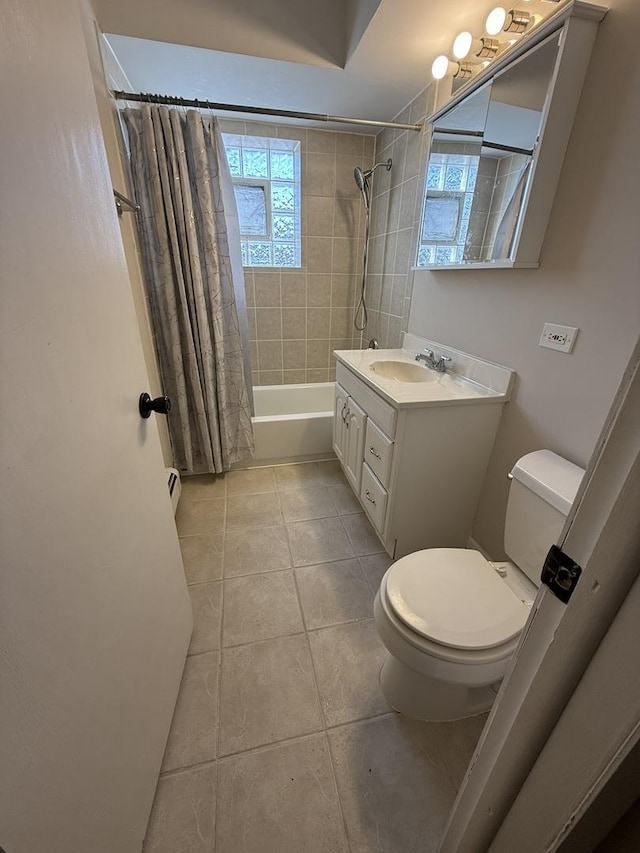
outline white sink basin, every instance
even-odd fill
[[[409,408],[427,406],[452,405],[492,402],[503,402],[508,399],[514,373],[507,368],[487,362],[433,341],[411,335],[405,335],[403,349],[363,349],[336,351],[337,365],[337,383],[343,382],[345,391],[349,390],[350,377],[345,371],[352,373],[386,401],[396,408]],[[430,348],[438,353],[445,353],[453,359],[452,366],[456,369],[443,372],[437,372],[415,361],[415,354]]]
[[[436,381],[442,374],[418,364],[400,360],[379,360],[371,363],[370,369],[380,377],[401,382],[420,383],[428,383]]]

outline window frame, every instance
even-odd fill
[[[302,146],[300,140],[294,138],[266,136],[260,137],[250,133],[227,133],[223,131],[222,136],[226,155],[228,149],[239,149],[239,170],[242,174],[234,174],[229,164],[234,191],[236,186],[261,186],[265,193],[267,227],[268,233],[264,236],[240,233],[243,268],[259,270],[277,269],[282,270],[298,270],[302,268],[302,228],[303,222],[302,199]],[[244,176],[245,166],[244,149],[267,150],[267,177]],[[272,176],[272,152],[288,153],[292,155],[293,167],[293,179]],[[274,185],[289,185],[293,193],[293,206],[291,210],[274,210]],[[293,222],[293,237],[289,239],[278,239],[274,232],[276,216],[291,218]],[[252,244],[261,244],[269,250],[269,263],[257,263],[251,260]],[[283,264],[274,262],[279,248],[290,258],[293,251],[293,264]]]

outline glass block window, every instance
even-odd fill
[[[244,266],[259,267],[301,267],[301,227],[300,142],[293,140],[233,134],[222,134],[235,192],[240,224],[242,260]]]
[[[242,155],[243,172],[245,177],[265,178],[269,178],[269,154],[267,150],[253,149],[242,148]]]
[[[417,266],[457,263],[463,260],[469,225],[480,156],[466,154],[433,152],[430,157],[426,178],[426,189],[423,206],[422,222],[417,260]]]

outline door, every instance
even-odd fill
[[[334,405],[333,440],[333,449],[340,462],[344,465],[344,457],[346,441],[346,416],[348,396],[347,392],[336,382],[335,388]]]
[[[352,397],[348,397],[346,420],[346,436],[344,456],[344,472],[358,495],[360,491],[366,424],[366,414],[357,404]]]
[[[491,853],[555,851],[640,738],[640,682],[637,665],[638,630],[640,529],[636,521],[640,496],[640,339],[628,366],[558,544],[582,567],[583,572],[568,604],[562,604],[546,587],[542,587],[489,717],[446,827],[438,853]]]
[[[0,362],[0,468],[0,846],[10,853],[140,853],[189,640],[191,616],[155,421],[141,421],[136,402],[147,382],[79,14],[77,0],[9,0],[1,6],[2,62],[0,101],[4,117],[0,163]]]

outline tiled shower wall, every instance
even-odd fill
[[[353,177],[354,167],[370,168],[373,162],[375,136],[308,129],[296,125],[220,120],[222,132],[295,139],[301,141],[302,239],[302,269],[244,267],[253,379],[255,385],[330,381],[335,378],[334,349],[360,347],[360,335],[352,325],[362,259],[364,216],[362,199]]]
[[[375,162],[385,161],[390,157],[393,162],[391,170],[378,169],[374,176],[370,249],[367,282],[368,327],[363,336],[364,346],[373,336],[381,347],[399,347],[401,342],[401,333],[407,331],[416,250],[418,221],[420,217],[428,134],[409,130],[402,131],[386,129],[376,137]],[[393,120],[404,123],[422,123],[426,114],[427,92],[426,88],[400,113]]]

